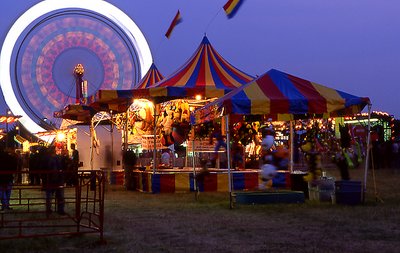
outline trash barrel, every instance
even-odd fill
[[[335,181],[335,191],[336,203],[339,204],[356,205],[361,203],[362,199],[362,185],[361,181],[342,180],[340,181]]]
[[[326,201],[333,202],[333,198],[335,193],[335,180],[331,177],[324,177],[319,180],[318,181],[318,185],[319,201]]]
[[[296,171],[290,174],[290,180],[291,190],[296,191],[303,191],[304,193],[305,198],[309,198],[308,183],[304,180],[304,176],[305,176],[308,174],[305,172]]]

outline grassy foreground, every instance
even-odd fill
[[[399,190],[400,170],[375,170],[376,191],[372,171],[368,172],[366,203],[361,205],[349,206],[307,200],[305,204],[238,205],[233,209],[229,209],[229,193],[201,193],[197,201],[194,193],[154,194],[127,191],[120,187],[108,187],[106,194],[105,209],[105,244],[98,244],[98,235],[87,235],[75,237],[58,237],[12,240],[0,241],[1,252],[167,252],[333,252],[400,252],[400,194]],[[351,171],[352,179],[363,180],[364,174],[363,168]],[[329,169],[327,174],[337,178],[337,169]]]

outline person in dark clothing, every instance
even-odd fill
[[[72,153],[71,156],[68,166],[69,171],[68,172],[68,176],[67,185],[74,186],[76,186],[78,183],[78,177],[79,159],[79,152],[76,148],[75,144],[71,144]]]
[[[222,130],[219,124],[215,122],[214,127],[209,139],[209,144],[213,144],[214,140],[214,138],[216,142],[214,147],[214,151],[213,155],[211,159],[212,160],[212,164],[217,167],[217,160],[219,155],[218,153],[221,148],[227,149],[227,144],[225,140],[225,136],[222,134]]]
[[[10,201],[13,183],[14,178],[13,175],[16,172],[17,168],[17,161],[16,157],[12,154],[3,150],[4,149],[0,149],[0,195],[1,201],[2,207],[1,205],[1,210],[9,210],[11,209],[10,205]]]
[[[41,169],[40,166],[40,155],[39,150],[33,149],[32,149],[30,154],[29,157],[29,173],[30,185],[40,185],[40,174],[37,172]]]
[[[20,150],[16,150],[13,154],[15,156],[17,164],[16,172],[17,172],[15,176],[16,177],[15,182],[15,184],[22,184],[22,179],[23,161],[23,156]]]
[[[340,125],[339,128],[341,136],[340,141],[340,145],[341,146],[337,147],[338,152],[337,152],[335,157],[335,161],[339,169],[342,181],[343,180],[350,180],[350,172],[349,174],[350,169],[356,168],[355,167],[354,163],[352,160],[352,156],[350,148],[351,146],[351,136],[349,130],[348,125]]]
[[[48,216],[52,213],[51,204],[53,195],[55,195],[57,206],[57,213],[64,215],[65,213],[64,208],[65,204],[64,195],[64,170],[63,172],[64,167],[62,161],[62,156],[56,154],[56,147],[52,146],[48,148],[47,157],[47,163],[43,164],[46,166],[46,171],[48,172],[45,176],[44,184],[43,186],[45,190],[46,194],[46,212]]]

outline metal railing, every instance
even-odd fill
[[[50,177],[57,177],[68,178],[71,174],[60,172],[37,171],[33,172],[25,171],[20,172],[0,171],[0,194],[7,186],[1,178],[12,173],[15,179],[20,178],[24,179],[12,183],[11,194],[9,201],[9,208],[5,208],[0,211],[0,240],[8,239],[72,235],[77,234],[94,233],[98,233],[100,237],[100,241],[103,241],[104,221],[104,209],[105,177],[104,172],[97,170],[91,170],[87,171],[79,170],[77,174],[73,175],[76,179],[74,186],[64,183],[51,185],[47,183]],[[32,183],[27,179],[36,175],[40,182]],[[62,192],[64,198],[55,198],[54,194],[58,194]],[[63,206],[64,210],[59,210],[59,206]]]

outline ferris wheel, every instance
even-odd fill
[[[35,133],[45,131],[42,125],[44,119],[55,120],[52,114],[67,105],[75,103],[76,97],[74,67],[78,64],[85,66],[85,78],[88,82],[88,96],[93,95],[98,89],[131,89],[140,80],[152,63],[152,58],[149,46],[143,34],[133,21],[123,12],[116,7],[102,0],[93,0],[89,1],[75,0],[64,1],[54,0],[45,0],[33,6],[20,16],[10,29],[4,41],[0,56],[0,85],[7,104],[14,115],[21,115],[20,121],[28,131]]]

